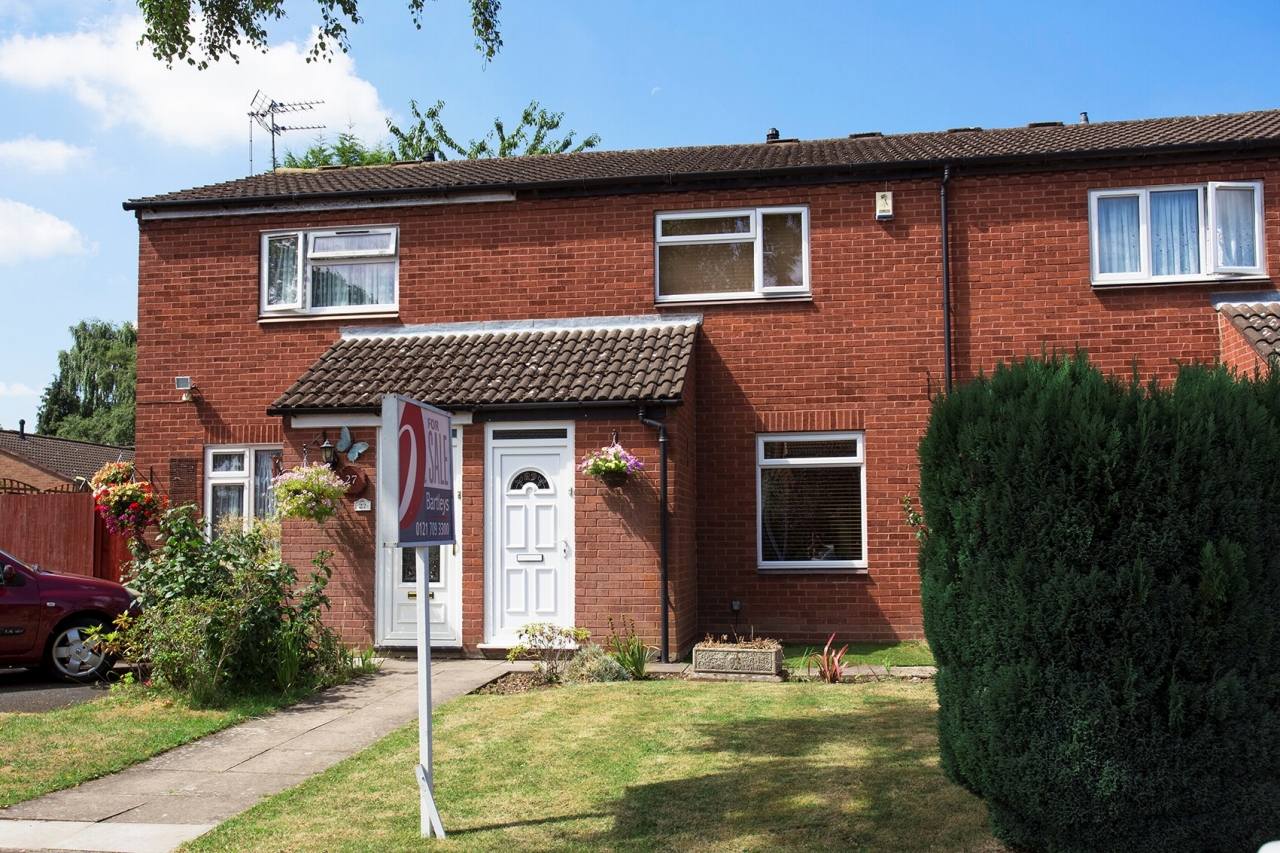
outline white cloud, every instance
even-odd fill
[[[64,171],[72,161],[85,159],[91,151],[57,140],[42,140],[29,135],[18,139],[0,142],[0,162],[13,167],[33,171]]]
[[[65,92],[98,115],[106,128],[121,124],[132,127],[141,136],[155,136],[167,143],[209,151],[248,144],[247,116],[254,93],[260,89],[279,102],[325,100],[315,110],[291,115],[282,124],[327,126],[327,134],[335,134],[353,124],[356,134],[371,140],[384,136],[386,112],[373,85],[357,76],[351,56],[339,53],[331,62],[306,62],[307,47],[290,42],[273,45],[266,55],[241,46],[239,65],[226,58],[202,71],[177,63],[170,69],[137,44],[144,27],[141,17],[129,15],[74,32],[28,37],[16,34],[0,42],[0,78],[17,87]]]
[[[30,388],[21,382],[9,383],[0,381],[0,398],[25,398],[38,396],[39,392]]]
[[[75,226],[45,211],[8,199],[0,199],[0,264],[15,265],[25,260],[51,258],[58,255],[81,254],[86,251],[81,235]]]

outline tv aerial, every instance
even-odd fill
[[[250,174],[253,175],[253,126],[255,122],[270,134],[272,147],[272,170],[277,169],[276,148],[276,137],[285,131],[323,129],[324,125],[310,126],[289,126],[278,124],[275,117],[279,114],[313,110],[316,105],[325,103],[321,101],[315,101],[284,103],[277,102],[258,90],[251,103],[251,110],[248,114],[250,121],[249,127],[250,135]]]

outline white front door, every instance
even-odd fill
[[[397,530],[380,531],[378,581],[377,644],[387,646],[412,646],[416,644],[417,615],[422,609],[422,602],[417,600],[417,572],[424,572],[429,582],[427,608],[430,618],[432,647],[461,646],[461,544],[405,549],[395,547]],[[461,441],[458,428],[453,427],[453,471],[461,472]],[[456,480],[454,518],[461,519],[461,480]]]
[[[573,424],[531,425],[487,424],[487,523],[485,624],[487,644],[508,646],[515,643],[517,629],[530,622],[547,622],[570,627],[574,619]]]

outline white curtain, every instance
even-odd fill
[[[375,304],[393,304],[395,300],[395,261],[390,262],[315,264],[311,265],[311,297],[310,302],[312,307],[327,307]]]
[[[1139,272],[1141,268],[1139,198],[1135,196],[1098,197],[1097,204],[1097,245],[1099,273],[1114,273]]]
[[[267,305],[290,305],[298,302],[298,238],[296,234],[268,238]]]
[[[1197,274],[1201,271],[1200,256],[1199,190],[1187,190],[1150,192],[1152,276]]]
[[[1232,187],[1221,187],[1216,189],[1216,226],[1217,262],[1220,267],[1252,267],[1257,265],[1254,190],[1250,188]]]

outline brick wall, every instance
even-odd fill
[[[41,490],[46,490],[68,485],[70,481],[66,478],[49,471],[18,456],[0,451],[0,479],[9,479],[18,481]]]
[[[1265,371],[1267,366],[1255,349],[1227,317],[1218,314],[1218,327],[1221,343],[1221,360],[1239,375],[1253,376],[1257,372]]]
[[[921,633],[914,541],[901,513],[900,498],[915,491],[917,443],[927,419],[929,399],[943,384],[939,180],[508,202],[334,213],[141,222],[140,256],[138,460],[161,474],[176,460],[200,459],[204,443],[286,440],[288,466],[304,436],[286,435],[265,410],[353,321],[258,322],[259,230],[395,223],[401,236],[399,320],[363,320],[359,325],[700,312],[705,316],[690,374],[690,399],[671,417],[673,647],[685,648],[700,632],[751,631],[815,643],[837,630],[844,639],[918,637]],[[1213,361],[1226,341],[1208,297],[1233,288],[1227,283],[1101,290],[1089,286],[1088,190],[1218,180],[1280,178],[1275,160],[997,176],[956,175],[949,184],[955,376],[961,378],[1043,349],[1084,347],[1105,370],[1171,379],[1176,361]],[[865,430],[869,569],[861,574],[761,575],[756,568],[755,436],[761,431]],[[775,204],[809,205],[812,302],[654,306],[653,215],[659,211]],[[648,641],[657,642],[657,436],[635,423],[578,422],[578,451],[601,444],[614,429],[647,460],[645,477],[615,495],[577,478],[578,621],[600,636],[606,614],[633,616]],[[335,550],[335,618],[353,638],[372,624],[371,515],[360,519],[345,514],[322,532],[287,531],[296,553],[322,544]],[[464,427],[463,632],[468,645],[483,637],[484,426]],[[1280,198],[1268,194],[1266,249],[1272,268],[1280,254]],[[895,220],[876,222],[872,193],[886,187],[895,191]],[[197,403],[179,403],[172,376],[191,374],[200,392]],[[1267,289],[1269,281],[1239,283],[1240,291]]]

